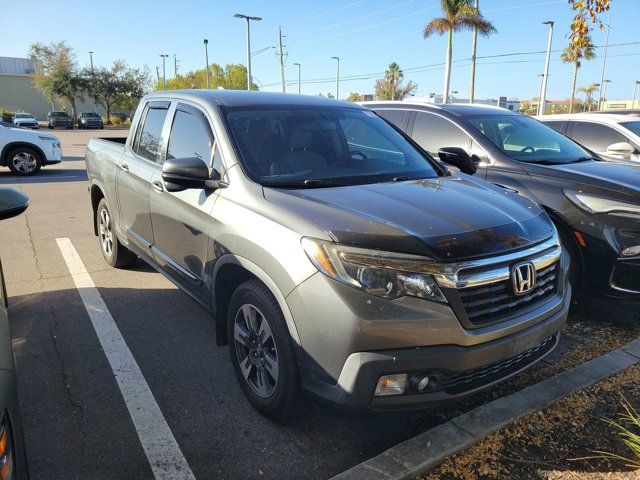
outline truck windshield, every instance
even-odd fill
[[[251,178],[263,185],[286,188],[314,188],[438,177],[438,171],[427,157],[411,145],[401,134],[371,111],[353,108],[300,106],[302,107],[253,107],[225,108],[226,118],[244,165]]]
[[[567,164],[591,159],[591,155],[571,140],[553,129],[529,117],[517,115],[488,115],[484,116],[465,116],[465,120],[474,127],[510,158],[519,161],[542,164]]]
[[[96,113],[88,112],[90,113],[84,112],[80,115],[84,118],[88,118],[86,117],[93,118],[99,118],[98,114]]]
[[[52,112],[51,115],[53,117],[68,117],[69,115],[65,112]]]

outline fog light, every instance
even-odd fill
[[[389,375],[381,376],[376,387],[374,396],[378,396],[399,395],[404,394],[408,386],[409,382],[407,374],[395,374],[393,375]]]
[[[628,247],[621,252],[622,256],[635,256],[640,254],[640,244],[636,246]]]

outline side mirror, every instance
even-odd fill
[[[24,212],[28,208],[29,202],[29,197],[28,197],[12,187],[0,187],[0,220],[7,219],[18,215]]]
[[[635,148],[630,144],[626,142],[620,142],[612,144],[607,147],[607,152],[617,154],[631,154],[635,153]]]
[[[221,181],[219,173],[215,169],[210,177],[208,168],[204,161],[197,157],[188,157],[190,158],[169,159],[164,162],[162,170],[162,178],[165,184],[166,190],[170,192],[177,192],[189,189],[208,189],[213,190],[227,187],[228,183]]]
[[[471,157],[463,148],[457,147],[447,147],[438,149],[438,155],[441,161],[456,167],[463,173],[471,175],[475,174],[477,170],[477,166]]]

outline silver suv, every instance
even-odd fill
[[[273,418],[286,419],[299,408],[303,390],[336,404],[377,409],[419,407],[471,393],[512,376],[542,358],[554,348],[567,315],[571,288],[565,279],[569,260],[561,248],[555,228],[541,207],[513,192],[464,175],[452,175],[412,141],[374,113],[357,105],[313,97],[252,92],[198,90],[156,92],[142,99],[127,139],[91,139],[86,156],[95,226],[105,261],[114,266],[126,266],[141,257],[213,313],[219,345],[227,343],[240,385],[254,407]]]

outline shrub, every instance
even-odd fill
[[[5,122],[11,123],[13,118],[14,112],[10,112],[5,110],[0,110],[1,119],[4,123]]]

